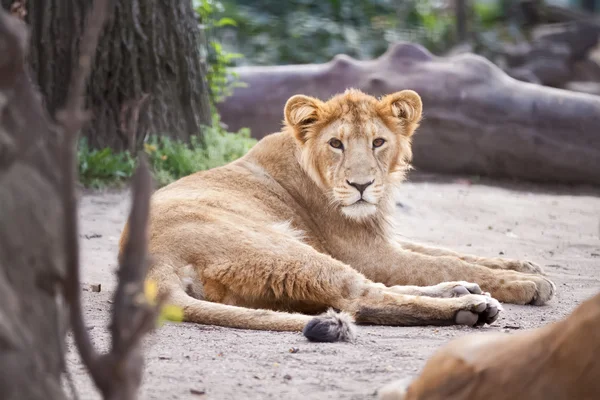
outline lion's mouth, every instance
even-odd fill
[[[372,201],[370,201],[366,199],[361,197],[361,198],[356,201],[350,205],[376,205],[376,203]]]
[[[376,205],[377,204],[373,202],[363,198],[361,198],[352,203],[349,204],[345,207],[355,207],[359,208],[366,207],[375,207]]]
[[[348,217],[359,220],[365,218],[369,217],[376,213],[377,209],[376,205],[364,199],[360,199],[355,202],[347,206],[342,207],[341,211]]]

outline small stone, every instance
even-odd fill
[[[299,348],[297,348],[293,347],[289,349],[289,352],[294,354],[299,352]]]
[[[206,392],[205,390],[197,389],[190,389],[190,393],[194,395],[198,395],[201,396],[206,394]]]
[[[288,374],[287,374],[283,376],[283,379],[287,380],[291,380],[293,378]]]

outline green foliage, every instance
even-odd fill
[[[425,34],[421,35],[416,41],[422,44],[433,52],[438,52],[443,51],[451,47],[455,39],[455,18],[453,14],[447,12],[439,7],[439,3],[431,0],[414,2],[406,11],[405,23],[414,29],[421,27]]]
[[[260,65],[326,62],[336,55],[343,53],[359,59],[370,59],[380,55],[394,42],[403,40],[422,43],[433,51],[445,49],[452,38],[453,28],[453,16],[449,15],[442,2],[434,0],[343,0],[222,0],[212,1],[215,18],[230,18],[236,22],[235,26],[226,26],[216,32],[225,48],[243,52],[244,60],[235,60],[239,65],[243,62]]]
[[[199,25],[204,35],[204,49],[203,47],[204,62],[207,67],[206,75],[213,103],[221,102],[225,98],[232,94],[232,90],[243,85],[238,79],[237,74],[229,70],[229,67],[233,65],[234,61],[242,57],[240,53],[226,51],[216,37],[219,30],[226,27],[236,27],[236,21],[230,17],[223,17],[219,18],[215,15],[223,9],[220,2],[211,0],[193,0],[193,5],[199,20]]]
[[[164,136],[151,136],[144,145],[144,150],[147,154],[157,186],[161,187],[173,181],[198,171],[221,166],[243,156],[257,141],[250,137],[249,129],[242,129],[236,133],[228,132],[220,127],[216,116],[214,127],[206,127],[203,131],[203,144],[198,137],[192,137],[191,143],[187,144]],[[136,164],[135,158],[128,152],[116,153],[108,148],[100,150],[90,150],[84,140],[79,146],[79,171],[80,181],[84,186],[94,188],[118,185],[124,182],[133,175]]]
[[[495,2],[475,2],[473,5],[475,24],[481,29],[492,29],[496,26],[503,16],[503,13],[500,0]]]
[[[97,149],[90,149],[85,138],[81,138],[79,142],[78,158],[79,162],[79,175],[80,183],[87,187],[94,188],[117,184],[128,178],[133,174],[135,167],[135,161],[129,152],[115,153],[111,148]]]
[[[527,42],[529,39],[528,29],[523,26],[520,13],[510,16],[508,12],[502,7],[506,7],[503,1],[495,0],[496,1],[477,2],[473,5],[471,19],[473,35],[473,51],[495,62],[496,55],[504,53],[507,44],[515,44]]]
[[[200,170],[204,170],[220,166],[230,162],[242,156],[255,144],[256,140],[250,137],[249,129],[243,129],[236,133],[231,133],[219,128],[216,122],[213,127],[208,127],[204,130],[203,143],[202,145],[197,138],[193,136],[190,144],[170,139],[164,136],[153,136],[145,145],[145,150],[149,155],[149,161],[155,172],[155,178],[157,185],[162,186],[182,177]]]

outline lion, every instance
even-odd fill
[[[600,325],[600,293],[580,304],[567,318],[540,328],[511,335],[498,332],[468,335],[453,340],[439,350],[429,359],[420,375],[414,381],[402,380],[393,382],[378,391],[379,400],[510,400],[514,399],[543,400],[593,400],[600,399]]]
[[[401,241],[395,237],[391,223],[395,205],[393,192],[405,178],[412,159],[411,141],[422,117],[422,100],[416,92],[407,89],[377,99],[354,88],[324,101],[300,94],[289,98],[285,105],[282,130],[262,138],[246,155],[224,166],[186,176],[156,191],[151,198],[148,248],[151,258],[148,275],[168,302],[183,309],[184,321],[252,330],[301,331],[309,340],[326,342],[354,340],[355,323],[403,326],[456,324],[473,326],[494,323],[502,309],[501,302],[542,305],[554,296],[555,285],[545,277],[540,267],[528,261],[478,257]],[[128,230],[126,225],[120,238],[120,253],[125,243]]]

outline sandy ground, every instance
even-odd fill
[[[257,332],[181,323],[165,325],[147,340],[147,367],[141,394],[142,399],[364,399],[373,398],[376,390],[389,381],[416,374],[435,350],[452,338],[476,331],[465,327],[426,327],[408,328],[360,326],[357,343],[315,344],[307,342],[300,333]],[[403,188],[398,199],[397,218],[401,232],[406,238],[482,255],[526,258],[543,265],[557,285],[558,291],[556,298],[543,307],[509,305],[495,325],[479,329],[511,332],[540,326],[563,317],[583,300],[600,291],[600,241],[599,237],[600,191],[579,187],[536,186],[528,184],[485,182],[470,185],[463,180],[414,176]],[[109,343],[105,328],[115,279],[114,274],[118,238],[129,208],[128,192],[96,193],[85,194],[81,201],[81,240],[83,255],[83,280],[86,285],[101,283],[101,293],[84,292],[86,320],[97,347],[105,350]],[[69,341],[68,367],[77,387],[80,399],[99,399]]]

